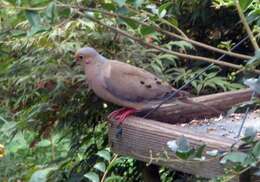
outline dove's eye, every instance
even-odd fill
[[[79,58],[80,60],[84,60],[82,59],[84,58],[83,55],[80,55]]]

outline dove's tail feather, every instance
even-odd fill
[[[174,87],[172,93],[174,93],[175,91],[176,94],[175,97],[174,97],[168,101],[166,102],[169,103],[177,100],[187,104],[194,104],[199,106],[205,109],[209,109],[214,112],[219,114],[222,113],[221,111],[217,109],[210,106],[204,105],[206,104],[196,102],[190,99],[190,95],[191,96],[189,92],[183,91],[181,90],[176,93],[176,88],[175,90]]]
[[[177,98],[179,101],[187,104],[194,104],[199,106],[203,108],[208,110],[209,109],[213,112],[220,114],[223,112],[211,106],[205,105],[206,104],[196,102],[192,100],[187,97],[182,97],[184,98]]]

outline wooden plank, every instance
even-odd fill
[[[110,121],[109,128],[109,142],[113,151],[122,155],[127,155],[141,161],[164,166],[172,168],[176,170],[195,175],[210,178],[224,174],[223,173],[223,166],[219,163],[219,159],[215,158],[208,159],[205,161],[190,161],[176,160],[173,153],[167,146],[168,141],[177,139],[181,136],[185,136],[191,144],[193,146],[198,146],[202,144],[206,144],[206,150],[228,151],[232,145],[237,141],[234,138],[241,123],[239,118],[235,114],[235,118],[230,118],[227,120],[216,119],[212,121],[197,125],[191,124],[179,124],[175,125],[167,123],[175,123],[186,122],[196,118],[201,118],[211,117],[219,114],[207,108],[209,107],[213,107],[223,112],[230,108],[234,105],[249,100],[253,92],[248,89],[243,90],[216,94],[192,98],[193,101],[204,104],[202,108],[200,104],[191,104],[180,102],[176,102],[168,104],[164,104],[161,108],[149,117],[164,122],[160,122],[136,117],[128,117],[124,122],[122,126],[123,132],[120,138],[116,138],[117,126],[114,121]],[[248,123],[245,124],[249,126],[256,123],[254,114]],[[235,181],[240,181],[240,178],[238,177]],[[141,116],[146,113],[139,113]],[[169,158],[166,158],[165,152]]]
[[[174,123],[188,122],[193,119],[206,118],[219,115],[216,111],[209,109],[214,108],[222,112],[226,111],[236,104],[250,100],[252,93],[251,89],[245,89],[243,90],[226,92],[198,97],[190,98],[195,102],[205,105],[204,106],[197,104],[189,104],[177,101],[172,103],[163,105],[155,112],[148,117],[150,119],[161,121],[161,122]],[[144,116],[147,111],[138,114],[138,116]]]
[[[220,151],[226,151],[230,149],[231,145],[235,143],[235,140],[231,138],[225,138],[221,136],[214,135],[210,135],[206,133],[198,133],[195,131],[191,131],[183,127],[151,120],[145,120],[141,118],[135,117],[128,117],[122,125],[123,132],[121,137],[117,138],[116,136],[117,126],[116,122],[110,120],[109,127],[109,142],[113,151],[122,155],[127,155],[139,160],[173,168],[173,169],[187,173],[196,175],[208,178],[211,178],[223,174],[223,166],[221,166],[218,159],[214,158],[204,161],[186,161],[170,159],[166,160],[158,156],[164,156],[163,153],[167,153],[170,158],[173,158],[174,155],[167,146],[167,142],[178,138],[181,136],[185,136],[191,144],[193,146],[197,146],[205,143],[207,147],[206,150],[211,150],[216,149]],[[151,156],[156,159],[151,160]]]

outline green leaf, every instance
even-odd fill
[[[31,178],[30,178],[29,182],[45,182],[47,181],[47,177],[50,172],[57,169],[57,167],[51,167],[47,168],[38,170],[32,174]]]
[[[247,157],[248,155],[248,154],[241,152],[233,152],[229,153],[221,159],[220,163],[225,164],[229,161],[234,163],[238,163],[243,164],[243,163]]]
[[[134,5],[137,9],[138,8],[144,3],[144,0],[136,0],[134,1]]]
[[[247,156],[243,162],[242,165],[245,167],[250,166],[254,166],[254,168],[256,164],[256,160],[255,156],[253,156],[250,152],[248,156],[247,154]]]
[[[192,156],[194,154],[195,150],[193,149],[190,150],[186,152],[181,152],[177,150],[176,153],[176,155],[180,158],[184,160],[186,160]]]
[[[105,182],[121,182],[123,179],[123,177],[119,176],[112,175],[114,176],[110,176],[106,178]]]
[[[162,70],[160,66],[155,62],[153,62],[150,64],[153,70],[158,74],[162,74]]]
[[[173,61],[177,59],[178,59],[178,57],[174,55],[168,54],[159,54],[161,55],[157,56],[157,58],[163,60],[163,59],[167,59],[167,61]]]
[[[133,20],[125,18],[121,18],[127,25],[134,29],[138,28],[139,24]]]
[[[110,11],[115,11],[116,9],[116,5],[113,3],[104,3],[103,5],[102,3],[102,8],[103,8]]]
[[[255,139],[254,138],[256,137],[257,131],[254,127],[247,127],[245,130],[244,137],[249,138]]]
[[[93,172],[89,172],[85,174],[84,177],[88,178],[90,181],[95,182],[99,182],[100,181],[99,176],[99,175]]]
[[[53,2],[49,3],[49,4],[45,12],[46,18],[50,20],[51,23],[53,23],[55,17],[55,13],[56,7],[54,2]]]
[[[177,19],[174,17],[172,17],[167,20],[173,25],[177,27],[178,27],[179,24]]]
[[[162,18],[166,15],[167,11],[167,9],[174,3],[170,2],[167,2],[163,4],[158,8],[158,15],[161,19]]]
[[[142,26],[140,30],[140,32],[143,36],[146,35],[150,34],[154,32],[155,32],[153,27],[149,26]]]
[[[255,51],[255,53],[254,57],[251,58],[247,63],[248,66],[256,66],[260,65],[260,49],[259,49]]]
[[[8,151],[12,153],[16,153],[20,150],[23,150],[28,148],[27,142],[26,141],[22,132],[19,132],[19,134],[18,132],[12,140],[13,141],[9,143],[7,147]]]
[[[106,160],[106,161],[110,161],[111,160],[111,156],[109,151],[105,150],[101,150],[103,151],[99,151],[97,154],[98,156]]]
[[[117,158],[116,160],[112,160],[114,161],[108,165],[106,170],[109,171],[113,168],[119,164],[121,164],[125,161],[124,157],[119,157],[121,158]]]
[[[191,148],[187,139],[183,136],[182,136],[176,140],[176,144],[173,143],[175,142],[169,143],[166,144],[174,151],[175,149],[176,151],[176,154],[176,155],[182,159],[186,160],[187,159],[193,154],[194,154],[195,150]],[[177,150],[176,150],[176,145],[177,146]]]
[[[117,6],[122,7],[126,2],[126,0],[113,0],[119,5]]]
[[[51,142],[49,140],[45,139],[43,140],[41,140],[38,144],[37,142],[37,147],[47,147],[51,145]]]
[[[214,77],[219,73],[217,72],[211,72],[213,73],[209,73],[206,77],[206,79],[213,78]]]
[[[103,162],[99,162],[95,164],[94,167],[96,169],[102,172],[105,172],[106,168],[106,164]]]
[[[246,10],[252,2],[254,0],[239,0],[239,3],[242,9],[242,10]]]
[[[180,152],[186,152],[190,151],[191,147],[190,149],[190,145],[188,141],[185,136],[181,136],[181,137],[177,139],[176,144],[177,142],[178,149],[176,149]]]
[[[2,121],[6,124],[8,124],[8,122],[5,118],[0,115],[0,121]]]
[[[39,15],[37,11],[27,10],[26,11],[26,16],[31,26],[31,30],[28,32],[28,36],[31,36],[39,32],[41,32],[45,30],[41,24],[41,20]]]
[[[194,155],[194,157],[199,158],[201,158],[203,153],[206,146],[205,144],[203,145],[202,145],[197,148],[196,149]]]
[[[199,94],[201,91],[203,87],[203,83],[199,83],[196,88],[195,88],[198,95],[199,95]]]
[[[129,12],[127,8],[123,6],[124,7],[120,7],[116,9],[116,13],[124,15],[129,16]]]
[[[260,94],[260,76],[257,80],[257,78],[251,78],[244,80],[244,84],[248,86],[253,90],[259,94]]]
[[[258,141],[253,148],[252,152],[255,157],[259,159],[260,157],[260,142]]]
[[[26,10],[26,16],[29,22],[32,27],[37,27],[39,26],[41,22],[40,17],[37,11],[30,10]]]
[[[168,2],[167,2],[163,4],[159,7],[159,12],[160,14],[163,10],[167,9],[166,10],[174,3],[170,1]]]
[[[164,9],[159,13],[159,17],[162,18],[167,14],[167,10],[165,9]]]
[[[186,49],[193,49],[192,43],[191,45],[189,42],[187,42],[182,40],[180,41],[172,41],[171,40],[170,45],[178,47],[185,50]]]
[[[16,122],[10,121],[11,122],[7,122],[2,125],[0,129],[0,134],[8,137],[11,137],[12,133],[16,130],[17,124]]]

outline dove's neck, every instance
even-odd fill
[[[108,64],[109,60],[101,55],[97,55],[92,63],[92,64],[85,65],[84,70],[87,77],[87,80],[90,87],[92,88],[94,83],[99,83],[102,77],[103,71],[102,71],[106,64],[107,62]]]
[[[108,59],[103,56],[99,54],[96,59],[99,63],[103,64],[108,62]]]

